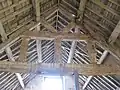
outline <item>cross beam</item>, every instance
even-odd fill
[[[59,37],[66,41],[80,40],[88,40],[90,37],[84,34],[74,33],[60,32],[61,33],[57,32],[51,32],[53,33],[49,32],[42,31],[40,32],[36,32],[30,31],[25,33],[21,36],[24,37],[34,39],[39,39],[43,40],[41,39],[46,40],[52,40],[58,37]]]
[[[120,66],[115,66],[111,64],[98,65],[94,64],[68,64],[52,63],[31,63],[23,62],[25,63],[21,62],[12,62],[0,61],[0,71],[14,72],[18,73],[16,72],[21,73],[32,73],[32,72],[37,74],[38,73],[44,72],[47,73],[62,73],[62,75],[69,74],[70,74],[75,71],[76,71],[81,74],[88,75],[120,75]]]

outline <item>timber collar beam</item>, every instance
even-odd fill
[[[12,72],[19,73],[35,73],[37,74],[44,73],[44,72],[49,74],[50,73],[54,73],[52,72],[64,75],[68,74],[72,74],[74,71],[78,71],[79,74],[90,75],[120,75],[120,66],[114,66],[110,64],[101,65],[93,64],[71,64],[65,63],[67,64],[53,63],[35,63],[19,62],[15,62],[7,61],[9,62],[4,61],[0,61],[0,71]]]
[[[70,41],[77,40],[75,41],[84,40],[89,40],[90,38],[90,36],[83,34],[75,33],[61,32],[47,32],[45,31],[37,32],[30,31],[25,33],[21,36],[24,37],[32,39],[36,39],[45,40],[52,40],[56,38],[60,38],[66,41]]]

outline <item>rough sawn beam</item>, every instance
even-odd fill
[[[62,75],[67,74],[69,74],[75,71],[76,71],[81,74],[88,75],[120,75],[120,66],[115,66],[111,64],[100,65],[92,64],[68,64],[52,63],[31,63],[23,62],[25,63],[21,62],[13,62],[9,61],[9,62],[4,61],[0,61],[0,71],[14,72],[19,73],[33,73],[40,74],[41,72],[45,73],[43,72],[47,73],[45,72],[50,73],[52,72],[57,73],[62,73]]]

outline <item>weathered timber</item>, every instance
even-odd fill
[[[120,75],[120,66],[115,65],[117,66],[115,66],[110,64],[99,65],[93,64],[68,64],[52,63],[31,63],[23,62],[25,63],[19,62],[10,62],[0,61],[0,71],[16,72],[23,73],[36,73],[40,74],[41,72],[45,73],[44,72],[48,73],[55,72],[64,74],[68,74],[68,73],[70,74],[71,72],[78,71],[78,73],[86,75]]]
[[[37,32],[30,31],[25,33],[21,36],[24,37],[25,37],[33,39],[39,39],[43,40],[41,39],[46,40],[52,40],[57,37],[60,37],[65,40],[68,41],[79,40],[77,41],[82,40],[88,40],[90,37],[84,34],[74,33],[60,32],[51,32],[53,33],[49,32],[43,32],[45,31]]]

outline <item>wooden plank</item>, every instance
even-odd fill
[[[9,19],[12,18],[17,15],[25,11],[30,9],[31,7],[32,9],[32,5],[28,5],[30,6],[26,6],[26,8],[24,8],[19,11],[14,12],[14,13],[9,15],[6,17],[1,19],[2,22],[4,22]]]
[[[20,53],[19,60],[17,61],[23,62],[27,62],[27,56],[28,44],[30,39],[28,38],[22,38],[22,40],[20,48]]]
[[[114,23],[106,17],[101,14],[98,13],[88,7],[86,7],[86,9],[100,17],[104,19],[108,22],[113,26],[116,26],[116,24]]]
[[[0,71],[18,72],[21,73],[33,73],[31,72],[38,74],[36,73],[44,72],[49,73],[53,71],[53,72],[58,73],[68,74],[72,74],[71,72],[77,71],[78,73],[86,75],[120,75],[120,66],[116,65],[117,66],[110,64],[99,65],[91,64],[62,64],[62,65],[59,63],[31,63],[23,62],[25,63],[21,62],[10,62],[0,61]]]
[[[102,8],[106,10],[114,15],[115,15],[120,18],[120,17],[116,12],[115,10],[109,7],[103,3],[102,4],[101,0],[91,0],[91,1]]]
[[[72,9],[77,10],[76,8],[69,3],[67,2],[69,1],[63,0],[62,0],[63,2],[72,8]]]
[[[115,42],[120,33],[120,20],[111,34],[111,36],[109,38],[109,43],[112,44]]]
[[[27,37],[33,39],[41,39],[46,40],[44,39],[48,40],[52,40],[57,37],[63,37],[61,38],[67,41],[70,41],[77,40],[75,41],[79,40],[77,41],[82,40],[88,40],[90,37],[84,34],[74,33],[60,32],[61,33],[57,32],[51,32],[53,33],[44,31],[38,32],[36,32],[30,31],[25,33],[21,36],[23,37]]]
[[[85,18],[86,17],[91,21],[92,21],[97,24],[104,29],[108,31],[108,33],[112,33],[111,32],[107,27],[100,23],[98,23],[100,22],[95,19],[88,16],[90,15],[84,14]],[[94,24],[98,29],[99,30],[101,31],[101,29]],[[93,25],[92,24],[92,26],[93,26]]]
[[[0,13],[2,13],[6,11],[15,7],[25,2],[26,1],[28,0],[22,0],[9,6],[1,10],[0,9]]]
[[[31,22],[33,22],[33,18],[32,18],[28,20],[27,20],[21,24],[19,25],[14,29],[13,28],[11,32],[6,32],[9,37],[10,37],[15,33],[16,33],[18,29],[19,31],[22,27],[26,27],[28,23],[29,24]]]

